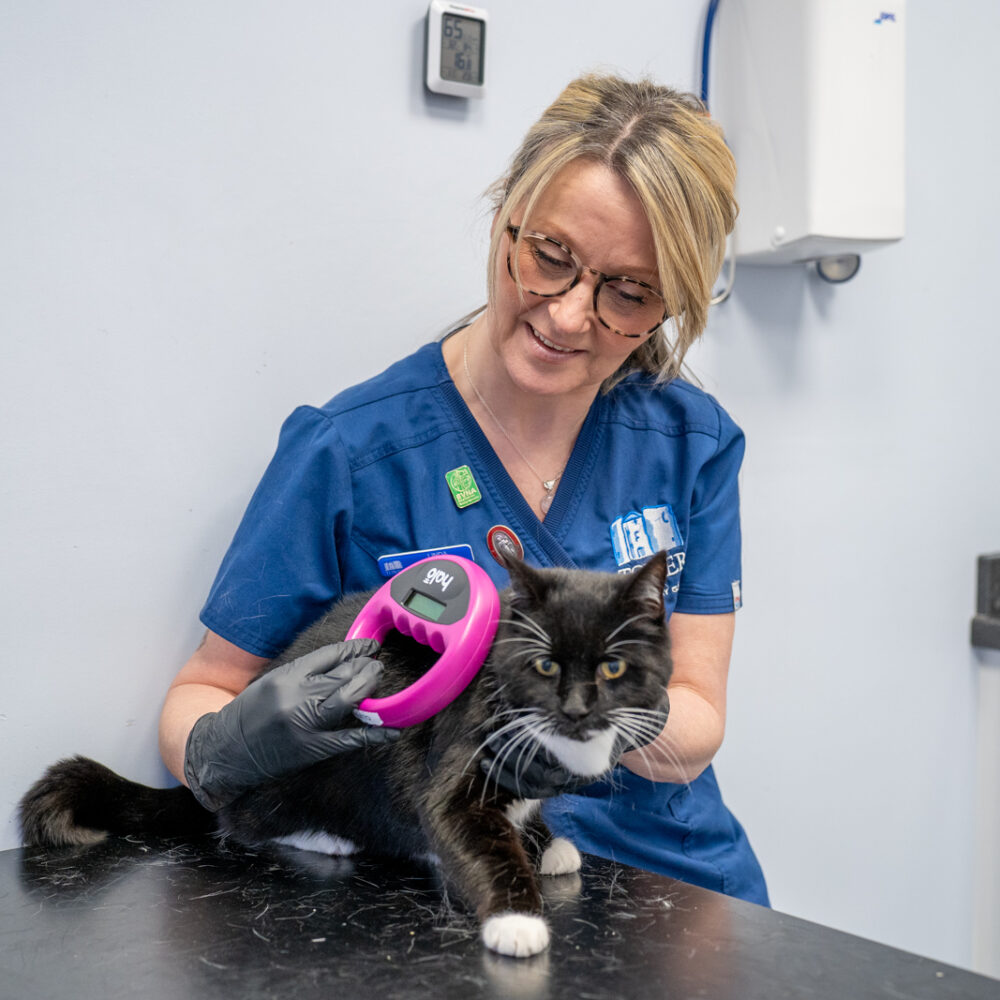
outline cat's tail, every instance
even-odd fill
[[[46,846],[93,845],[111,835],[142,834],[164,836],[192,836],[210,833],[216,826],[214,815],[201,807],[187,788],[154,789],[124,779],[99,763],[80,755],[57,762],[24,794],[19,807],[19,817],[24,845]]]

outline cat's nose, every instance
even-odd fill
[[[565,697],[560,707],[563,715],[574,721],[578,721],[590,713],[592,706],[592,699],[587,697],[586,691],[576,688]]]

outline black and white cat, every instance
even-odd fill
[[[186,788],[152,789],[125,780],[98,763],[79,757],[55,763],[21,800],[20,817],[25,844],[54,845],[97,843],[109,834],[191,835],[216,832],[250,846],[278,843],[337,855],[363,850],[376,855],[436,859],[447,882],[480,917],[485,945],[502,954],[525,956],[544,951],[550,939],[535,875],[552,876],[577,871],[582,859],[568,839],[553,838],[539,815],[539,801],[522,799],[490,780],[480,762],[489,756],[485,741],[501,741],[490,766],[506,761],[521,767],[543,747],[573,774],[596,779],[611,768],[623,746],[641,746],[654,740],[665,722],[671,664],[662,595],[666,561],[660,553],[631,576],[533,567],[510,561],[512,588],[502,593],[501,623],[487,662],[460,698],[428,721],[405,730],[397,743],[343,754],[245,794],[214,815],[202,809]],[[378,657],[385,667],[376,696],[393,694],[424,674],[437,655],[395,631],[386,637]],[[265,669],[270,669],[324,645],[341,641],[369,594],[345,597]]]

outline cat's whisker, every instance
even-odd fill
[[[647,614],[639,613],[629,618],[622,622],[610,633],[606,637],[604,641],[605,645],[606,645],[618,634],[634,622],[647,617]]]
[[[505,707],[495,709],[490,717],[485,721],[490,722],[490,721],[504,715],[522,715],[530,713],[537,712],[537,709],[532,707],[517,707],[506,703]],[[502,688],[497,690],[498,695],[509,685],[504,684]]]
[[[631,645],[641,645],[650,646],[655,648],[657,644],[651,640],[641,639],[621,639],[605,647],[605,654],[609,654],[623,647]]]
[[[540,653],[546,656],[552,656],[552,649],[548,646],[543,646],[540,641],[533,636],[515,636],[509,639],[501,639],[493,645],[498,646],[508,642],[516,642],[527,647],[524,651],[530,655],[532,653]]]
[[[537,636],[545,643],[551,644],[553,638],[534,619],[529,618],[522,622],[507,619],[508,624],[513,628],[518,628]]]
[[[620,717],[622,722],[639,730],[648,730],[654,737],[663,731],[666,719],[659,715],[641,716],[625,715]]]
[[[663,717],[667,711],[665,708],[648,708],[637,706],[627,706],[613,709],[612,711],[626,713],[634,715],[641,715]]]
[[[635,707],[624,707],[612,709],[607,713],[610,719],[633,723],[656,726],[658,732],[663,729],[666,721],[666,716],[664,712],[651,709],[646,709]]]
[[[639,749],[652,748],[651,752],[657,752],[659,733],[648,730],[631,730],[628,735],[628,739],[632,749]],[[669,752],[665,748],[661,755],[669,760]]]
[[[674,783],[686,785],[689,789],[691,785],[691,778],[688,771],[683,762],[678,755],[663,744],[658,744],[650,749],[661,755],[671,767],[678,774],[678,778]]]
[[[515,769],[519,777],[531,764],[543,746],[540,737],[554,732],[556,727],[554,721],[540,719],[538,724],[534,729],[533,734],[535,737],[534,744],[531,748],[531,752],[526,762],[525,762]],[[522,748],[521,755],[523,756],[524,748]]]
[[[519,621],[514,619],[501,619],[504,623],[532,631],[544,641],[551,644],[551,638],[542,626],[529,615],[525,612],[514,607],[512,611],[516,614],[520,615],[523,621]]]
[[[534,709],[513,709],[509,711],[522,713],[520,716],[491,731],[487,738],[473,751],[472,757],[476,757],[492,740],[504,735],[509,731],[518,729],[531,724],[540,714]],[[489,719],[487,723],[492,723],[495,719]]]
[[[534,735],[530,741],[523,741],[514,764],[514,772],[520,787],[520,781],[525,772],[530,766],[542,746]],[[526,761],[525,754],[528,754]]]
[[[514,714],[515,718],[506,722],[498,728],[491,728],[487,738],[480,743],[473,752],[470,759],[475,759],[488,744],[500,737],[510,736],[510,738],[516,738],[517,730],[521,730],[534,724],[539,717],[539,712],[535,709],[528,708],[524,709],[509,709],[494,715],[481,725],[495,726],[498,714]],[[501,750],[507,746],[505,742]]]
[[[520,715],[535,710],[520,708],[496,709],[490,716],[475,726],[474,729],[479,730],[494,726],[499,720],[505,716]]]
[[[469,769],[479,761],[481,752],[497,734],[509,730],[521,729],[530,724],[530,719],[520,718],[508,723],[500,730],[492,731],[487,738],[472,752],[463,768],[464,773],[470,773],[470,790],[475,777],[477,769],[473,767],[471,774]],[[485,802],[486,796],[492,782],[494,769],[498,766],[499,753],[495,753],[491,759],[489,768],[485,773],[485,781],[480,799],[480,806]],[[501,750],[506,749],[506,742]]]
[[[497,760],[502,766],[518,747],[533,739],[540,730],[540,716],[536,715],[536,717],[524,720],[521,731],[513,735],[496,754]]]
[[[612,765],[608,771],[606,771],[602,777],[604,781],[606,781],[613,793],[623,790],[624,785],[622,781],[618,776],[613,761]],[[617,728],[612,725],[611,727],[613,730]]]
[[[673,746],[668,735],[661,731],[643,745],[635,748],[651,770],[655,770],[654,764],[657,757],[669,765],[671,769],[679,775],[680,780],[676,782],[690,787],[690,778],[688,770],[683,761]]]
[[[487,781],[481,797],[481,803],[485,801],[486,792],[493,778],[494,769],[503,769],[508,758],[518,745],[534,738],[534,731],[537,724],[534,720],[524,720],[524,726],[521,732],[512,737],[494,757],[486,774]]]
[[[489,692],[486,699],[491,704],[501,700],[510,683],[506,681],[502,683],[497,682],[496,677],[490,676],[487,682],[487,689]]]
[[[511,641],[520,641],[525,647],[521,652],[529,656],[533,654],[546,657],[551,656],[551,647],[541,645],[538,639],[531,637],[526,637],[523,639]]]
[[[637,746],[644,745],[654,742],[662,732],[662,728],[652,723],[644,724],[635,721],[617,724],[616,728],[620,735],[624,736]]]
[[[663,729],[662,719],[644,718],[638,718],[623,713],[615,717],[612,722],[613,726],[620,735],[630,738],[638,744],[651,742],[659,736]]]
[[[469,756],[460,773],[468,776],[468,790],[472,791],[477,775],[485,776],[485,781],[480,798],[480,805],[484,803],[491,784],[494,768],[496,764],[496,758],[484,758],[490,760],[489,768],[484,772],[478,765],[480,758],[479,753],[474,753]]]
[[[610,718],[626,724],[648,728],[657,734],[663,731],[667,716],[661,711],[636,708],[620,708],[611,710],[608,714]]]
[[[491,711],[489,716],[481,723],[477,724],[477,728],[484,728],[492,725],[505,716],[522,716],[538,714],[538,708],[533,706],[517,707],[503,701],[502,696],[504,692],[509,686],[509,682],[505,682],[491,693],[487,701]]]
[[[647,752],[646,753],[648,745],[635,748],[635,752],[637,752],[643,761],[646,768],[651,772],[655,772],[655,770]]]
[[[515,759],[514,768],[515,777],[519,780],[526,768],[530,765],[541,746],[537,736],[552,728],[551,723],[546,723],[540,712],[535,711],[532,718],[521,720],[523,723],[521,731],[512,736],[496,754],[486,777],[491,780],[494,768],[505,769],[508,760],[516,751],[518,755]],[[526,763],[523,759],[524,755],[530,749],[530,754]]]
[[[678,772],[683,780],[679,783],[682,783],[690,787],[691,779],[687,768],[679,753],[677,751],[669,736],[665,734],[662,739],[657,742],[654,749],[662,753],[664,757]]]
[[[690,786],[690,777],[682,759],[676,752],[668,736],[663,730],[664,718],[662,713],[652,709],[629,708],[613,709],[608,715],[617,734],[632,743],[650,770],[655,770],[651,757],[658,756],[680,775],[680,783]]]

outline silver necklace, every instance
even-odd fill
[[[538,472],[495,414],[472,380],[468,360],[468,343],[466,335],[463,344],[463,357],[464,373],[475,395],[494,422],[529,469],[539,481],[546,492],[540,503],[540,508],[543,514],[547,514],[553,500],[555,487],[561,477],[565,467],[554,478],[546,479]]]

